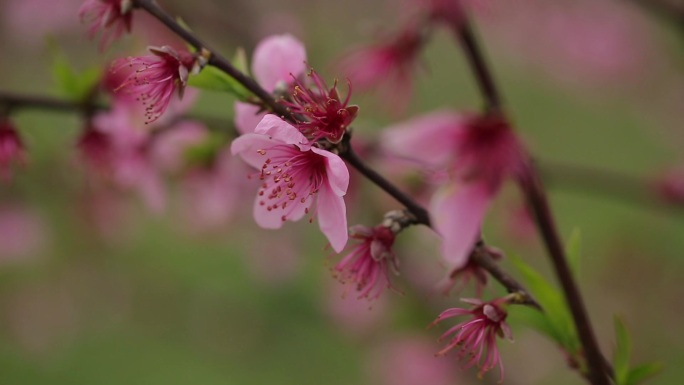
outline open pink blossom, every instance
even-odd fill
[[[128,67],[134,69],[118,88],[135,95],[137,99],[145,108],[145,116],[148,123],[154,122],[164,113],[175,94],[182,98],[190,72],[198,70],[198,62],[195,56],[186,51],[177,51],[169,46],[149,47],[150,55],[117,60],[114,64],[114,72]]]
[[[252,73],[259,84],[270,93],[288,91],[293,76],[298,77],[306,71],[306,51],[304,45],[296,38],[288,34],[270,36],[262,40],[255,48],[252,59]],[[235,106],[235,121],[236,127],[240,133],[252,133],[257,125],[266,114],[259,106],[247,103],[237,102]]]
[[[267,115],[256,128],[254,133],[245,134],[234,140],[231,146],[231,152],[235,155],[240,155],[243,160],[251,166],[259,170],[257,174],[261,183],[254,206],[255,221],[263,228],[278,229],[286,220],[297,221],[312,211],[316,212],[320,228],[335,251],[340,252],[346,244],[348,237],[347,230],[346,209],[343,197],[346,193],[349,181],[349,173],[345,164],[339,156],[330,152],[308,144],[308,140],[296,128],[274,115]]]
[[[412,26],[402,31],[396,36],[391,37],[384,42],[369,46],[359,48],[349,54],[341,63],[342,70],[355,86],[362,90],[374,90],[379,88],[381,95],[395,111],[401,111],[406,108],[413,88],[413,77],[418,66],[419,55],[425,40],[420,30]]]
[[[529,165],[525,151],[507,122],[499,116],[466,116],[448,112],[436,112],[387,129],[383,135],[383,145],[387,151],[418,162],[434,173],[448,178],[449,182],[437,191],[432,200],[431,213],[436,228],[443,238],[442,252],[451,269],[459,269],[467,263],[469,254],[480,235],[480,228],[489,204],[496,195],[506,178],[512,177],[524,180],[529,173]]]
[[[440,322],[453,317],[467,316],[471,318],[452,327],[440,337],[440,341],[450,338],[449,344],[435,355],[443,356],[455,349],[458,360],[465,360],[465,369],[476,365],[480,368],[478,373],[480,377],[486,372],[498,366],[500,370],[500,382],[504,376],[504,370],[496,342],[497,337],[505,338],[512,340],[511,330],[505,322],[507,315],[504,307],[508,301],[505,297],[487,303],[476,299],[461,299],[474,307],[470,309],[456,308],[448,309],[441,313],[431,325],[435,325]]]
[[[359,241],[351,250],[333,269],[334,273],[342,283],[350,283],[355,285],[359,294],[358,298],[376,299],[381,295],[385,288],[392,288],[389,273],[398,274],[398,261],[392,248],[395,238],[395,233],[387,227],[379,226],[372,228],[359,225],[350,228],[350,237]]]
[[[130,0],[86,0],[81,7],[79,11],[79,15],[81,19],[89,24],[88,33],[92,38],[101,33],[100,42],[100,49],[104,50],[115,40],[121,37],[124,32],[130,32],[132,24],[132,14],[133,2]]]
[[[19,134],[12,124],[7,120],[0,120],[0,181],[9,181],[12,176],[12,169],[14,165],[20,164],[25,161],[25,148]]]

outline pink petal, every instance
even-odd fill
[[[231,153],[234,155],[238,155],[249,165],[257,169],[261,169],[266,157],[257,151],[270,148],[281,143],[264,135],[252,133],[243,135],[233,140],[231,144]]]
[[[270,136],[279,141],[281,141],[287,144],[291,144],[298,145],[303,150],[308,150],[307,139],[299,130],[277,116],[272,114],[268,114],[261,120],[254,130],[255,133]]]
[[[262,40],[256,48],[253,55],[252,72],[262,87],[271,93],[275,90],[279,83],[289,83],[292,79],[291,74],[297,76],[304,72],[306,68],[306,51],[303,44],[299,40],[288,34],[272,36]]]
[[[457,191],[451,186],[438,192],[433,199],[431,212],[436,228],[443,238],[442,247],[442,253],[450,268],[462,268],[468,260],[469,253],[477,240],[483,219],[492,196],[490,189],[484,183],[470,183],[457,187]]]
[[[332,187],[324,183],[319,190],[317,200],[318,220],[320,228],[329,241],[333,249],[338,253],[342,252],[347,242],[348,238],[346,211],[345,203],[342,197],[338,195],[333,191]]]
[[[449,159],[454,158],[454,151],[458,146],[458,142],[466,120],[462,115],[449,111],[438,111],[386,128],[381,137],[381,142],[385,151],[408,159],[416,160],[429,166],[436,167],[445,165]]]
[[[245,134],[254,132],[254,129],[267,113],[264,112],[260,112],[260,107],[248,103],[236,102],[234,106],[235,113],[235,117],[234,119],[236,128],[240,134]]]
[[[300,219],[305,215],[313,200],[309,198],[306,203],[289,205],[286,210],[276,209],[269,211],[260,202],[265,199],[261,196],[257,195],[256,199],[254,203],[253,212],[256,223],[262,228],[271,229],[280,229],[284,223],[282,219],[284,215],[286,216],[288,221],[296,221]]]
[[[347,167],[343,160],[338,155],[322,149],[312,147],[311,151],[326,158],[326,172],[330,186],[335,194],[339,196],[344,196],[347,191],[349,183],[349,172]]]

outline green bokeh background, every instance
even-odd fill
[[[24,111],[15,116],[30,151],[31,162],[10,187],[1,186],[0,198],[25,202],[45,217],[49,231],[48,247],[25,261],[0,264],[0,384],[142,384],[372,384],[371,357],[377,346],[399,334],[422,334],[436,342],[440,330],[424,328],[444,306],[457,304],[457,298],[427,298],[425,292],[414,292],[401,276],[396,281],[405,294],[386,293],[385,305],[367,310],[384,313],[380,321],[356,334],[338,323],[327,308],[331,292],[343,292],[333,285],[323,238],[308,224],[293,224],[283,237],[296,246],[295,271],[281,280],[262,273],[253,260],[265,265],[289,252],[272,233],[257,229],[247,215],[211,235],[188,235],[175,212],[152,216],[136,201],[123,235],[112,242],[92,236],[77,211],[81,180],[75,177],[70,156],[81,122],[71,114]],[[634,362],[663,361],[667,369],[650,384],[677,384],[684,375],[683,291],[678,281],[684,274],[684,210],[642,200],[635,202],[604,194],[599,186],[573,185],[544,164],[569,164],[594,167],[641,178],[655,177],[665,168],[683,160],[682,110],[664,108],[663,102],[682,95],[682,35],[654,18],[648,18],[659,67],[614,88],[558,81],[550,71],[515,56],[484,22],[478,30],[519,131],[548,174],[552,205],[564,237],[579,227],[583,240],[581,284],[603,349],[610,356],[613,346],[612,316],[620,313],[632,333],[635,349]],[[311,64],[329,74],[343,51],[370,36],[375,28],[391,28],[404,16],[387,2],[261,1],[255,2],[201,1],[194,3],[163,1],[199,33],[229,54],[240,44],[250,51],[261,36],[290,29],[306,43]],[[425,54],[426,71],[420,76],[410,110],[416,113],[449,106],[473,110],[480,106],[479,95],[460,51],[446,32],[436,34]],[[553,343],[524,328],[514,328],[515,344],[501,343],[508,384],[581,384],[584,380],[568,370]],[[46,44],[24,42],[20,33],[3,24],[0,39],[0,89],[31,93],[54,93]],[[487,241],[520,256],[546,274],[550,271],[538,240],[520,241],[506,231],[511,206],[521,199],[513,187],[504,192],[487,219]],[[74,30],[55,31],[53,38],[79,66],[108,62],[116,53],[98,54],[96,46],[84,37],[75,15]],[[398,250],[403,266],[429,269],[439,265],[434,245],[412,229],[401,240]],[[357,135],[372,138],[382,126],[398,119],[381,109],[383,101],[355,93],[362,110],[356,125]],[[233,103],[229,96],[203,93],[195,113],[230,118]],[[114,48],[120,53],[146,44],[129,37]],[[461,383],[478,383],[473,370],[459,374]],[[352,210],[350,224],[372,216]],[[362,190],[378,199],[375,188],[365,183]],[[497,375],[488,375],[483,383],[494,383]],[[515,310],[511,310],[511,322],[516,325]],[[396,208],[389,200],[380,206]],[[272,243],[267,249],[253,245]]]

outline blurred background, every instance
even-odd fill
[[[249,187],[236,160],[227,160],[227,177],[210,193],[203,192],[192,173],[176,170],[162,173],[163,206],[151,208],[134,190],[96,193],[77,165],[75,144],[85,122],[78,114],[21,110],[11,116],[27,145],[28,161],[11,183],[0,185],[0,383],[5,384],[315,384],[427,385],[497,383],[498,373],[489,373],[479,381],[474,370],[462,370],[453,356],[434,358],[441,345],[436,340],[447,327],[425,328],[445,308],[459,305],[458,298],[473,296],[472,287],[445,298],[435,287],[444,274],[436,247],[437,239],[425,229],[410,229],[401,235],[396,248],[403,274],[392,281],[403,294],[387,291],[377,301],[360,300],[331,276],[330,269],[339,258],[326,247],[315,223],[289,223],[278,233],[257,228],[250,214],[254,185]],[[634,2],[615,0],[490,1],[473,12],[478,33],[519,133],[535,156],[547,180],[554,211],[564,238],[578,228],[582,235],[581,286],[605,355],[613,354],[613,314],[621,314],[633,337],[635,362],[662,361],[666,369],[649,384],[674,384],[684,377],[683,288],[678,280],[684,275],[684,129],[684,18],[668,18]],[[329,80],[338,75],[339,62],[353,49],[396,31],[409,21],[419,1],[322,1],[297,0],[163,1],[159,3],[229,57],[241,46],[249,56],[261,37],[288,32],[305,42],[310,63]],[[154,21],[136,12],[133,32],[102,54],[77,17],[80,0],[0,0],[0,91],[59,96],[52,72],[55,50],[63,52],[76,69],[107,65],[113,58],[142,54],[146,46],[179,43]],[[447,30],[437,30],[430,38],[416,72],[414,94],[403,114],[387,108],[391,102],[377,95],[354,90],[352,101],[362,107],[354,126],[357,140],[371,142],[383,127],[421,113],[443,108],[474,111],[482,101],[459,47]],[[566,367],[562,353],[548,339],[520,325],[510,309],[515,343],[500,342],[508,384],[582,384],[583,379]],[[542,247],[525,213],[518,191],[511,185],[497,200],[486,221],[486,241],[524,259],[552,279]],[[400,207],[360,177],[348,202],[350,224],[376,225],[385,211]],[[198,95],[190,114],[209,118],[211,131],[228,129],[233,113],[233,97],[206,91]],[[411,189],[411,180],[376,156],[368,161]],[[504,292],[494,283],[485,296],[492,298]],[[503,265],[515,275],[512,265],[504,259]]]

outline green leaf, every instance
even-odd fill
[[[632,346],[629,334],[622,320],[618,316],[614,316],[614,324],[616,339],[616,344],[613,359],[613,364],[615,376],[615,380],[618,385],[626,385],[630,372],[629,361],[631,354]]]
[[[252,94],[233,78],[223,72],[217,68],[211,66],[207,66],[198,74],[189,78],[188,84],[194,87],[206,90],[225,92],[229,93],[244,101]]]
[[[657,362],[640,365],[634,368],[630,371],[626,381],[624,385],[635,385],[657,374],[663,370],[664,364]]]
[[[82,72],[77,72],[68,60],[65,54],[53,45],[52,51],[53,55],[52,72],[58,93],[72,101],[77,102],[81,102],[87,99],[100,80],[102,74],[100,67],[91,67]]]
[[[579,277],[580,273],[581,251],[581,233],[580,229],[576,227],[573,230],[565,246],[566,255],[567,255],[570,266],[575,277]]]
[[[546,318],[546,326],[537,320],[537,329],[541,332],[546,334],[564,348],[569,354],[576,355],[580,349],[580,344],[577,337],[569,310],[561,293],[542,276],[531,267],[523,262],[519,257],[511,256],[511,260],[515,266],[520,272],[530,291],[544,309],[544,318]]]

